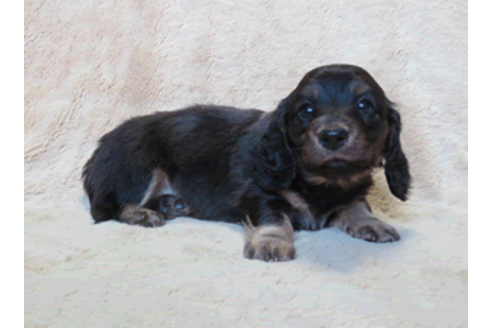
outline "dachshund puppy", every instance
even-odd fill
[[[375,80],[364,69],[351,65],[330,65],[317,68],[307,73],[296,88],[271,112],[199,105],[172,112],[162,112],[130,119],[100,139],[99,146],[85,166],[83,173],[84,186],[91,203],[91,213],[96,223],[111,220],[149,227],[163,226],[166,218],[159,204],[159,197],[166,194],[178,195],[198,219],[242,223],[246,226],[245,258],[268,261],[284,261],[296,258],[293,234],[295,230],[316,230],[328,227],[338,227],[354,237],[373,242],[392,242],[401,239],[396,230],[373,215],[365,197],[373,182],[371,175],[376,168],[383,166],[390,190],[399,199],[406,200],[410,185],[409,165],[400,145],[401,118]]]

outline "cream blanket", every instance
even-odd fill
[[[467,327],[467,1],[457,0],[258,1],[207,0],[143,1],[29,1],[25,5],[25,327],[440,327]],[[392,244],[373,244],[353,239],[338,230],[296,233],[297,261],[271,264],[242,258],[243,232],[240,226],[181,218],[153,230],[111,222],[93,225],[79,180],[82,167],[95,148],[97,139],[129,117],[201,102],[273,110],[279,100],[288,94],[308,70],[324,64],[344,62],[366,67],[398,105],[404,122],[402,140],[415,181],[410,201],[402,204],[390,195],[381,171],[370,199],[377,215],[400,230],[402,241]]]

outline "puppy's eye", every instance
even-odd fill
[[[315,115],[315,111],[316,112],[314,108],[311,104],[305,104],[301,106],[298,112],[298,116],[303,120],[308,120],[312,119]]]
[[[370,101],[366,99],[362,99],[357,102],[358,109],[362,112],[367,113],[371,113],[374,111],[374,107]]]

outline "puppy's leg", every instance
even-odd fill
[[[400,236],[395,228],[376,218],[372,213],[369,206],[365,200],[360,200],[354,202],[347,207],[340,209],[338,216],[328,225],[331,227],[337,227],[346,232],[353,237],[372,242],[392,242],[400,240]]]
[[[244,224],[246,232],[246,243],[244,249],[244,256],[249,259],[256,259],[266,261],[286,261],[294,259],[296,256],[296,251],[294,245],[294,233],[292,225],[288,217],[284,215],[281,224],[264,224],[254,228],[249,218],[245,224]]]
[[[167,192],[171,192],[172,190],[167,174],[161,170],[157,169],[153,172],[152,178],[147,189],[144,194],[142,199],[139,205],[135,204],[127,204],[123,206],[119,217],[119,221],[132,225],[138,225],[146,227],[158,227],[163,226],[168,218],[165,213],[160,213],[159,208],[154,208],[147,205],[153,204],[153,200],[172,199],[176,201],[177,197],[172,195],[167,194],[163,196],[162,193]]]
[[[148,187],[141,201],[140,202],[140,206],[144,206],[150,200],[157,197],[161,195],[168,194],[172,195],[174,192],[169,179],[168,175],[163,171],[159,169],[153,170],[152,178]]]

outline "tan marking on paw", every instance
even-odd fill
[[[400,236],[396,229],[390,225],[383,222],[376,218],[369,218],[365,219],[361,219],[348,225],[346,232],[353,237],[361,239],[372,242],[384,243],[387,242],[392,242],[400,240]]]
[[[400,236],[396,229],[390,225],[376,218],[371,212],[369,206],[365,200],[359,200],[339,210],[339,216],[330,223],[330,227],[337,227],[346,232],[352,237],[361,239],[372,242],[377,242],[381,243],[388,242],[392,242],[400,240]]]
[[[123,209],[120,215],[120,221],[132,225],[138,225],[146,227],[159,227],[165,225],[165,217],[161,213],[141,207],[138,205],[126,205]]]
[[[281,226],[268,225],[268,226],[253,227],[249,220],[249,224],[245,225],[246,231],[246,243],[244,249],[244,256],[249,259],[255,259],[272,262],[293,260],[296,256],[296,251],[294,245],[294,237],[292,225],[287,217]]]

